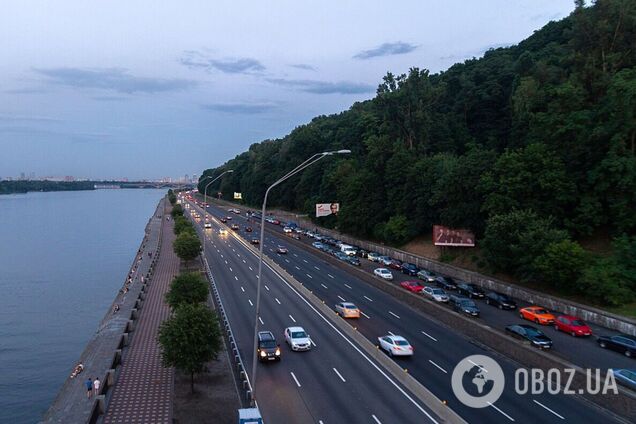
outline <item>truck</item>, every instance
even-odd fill
[[[357,249],[353,246],[345,244],[342,244],[340,247],[341,252],[342,252],[349,256],[355,256],[357,252]]]

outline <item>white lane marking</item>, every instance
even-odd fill
[[[488,370],[483,367],[484,366],[478,364],[471,360],[468,361],[472,363],[472,364],[476,366],[485,372],[488,372]]]
[[[253,271],[252,267],[250,266],[248,266],[249,270],[252,271]]]
[[[274,249],[270,248],[270,251],[273,252],[274,252]]]
[[[492,403],[491,402],[487,402],[489,405],[506,417],[511,421],[514,422],[515,420],[510,416],[497,407]]]
[[[360,311],[360,313],[368,319],[370,319],[370,317],[366,314],[364,312]]]
[[[324,424],[322,420],[319,420],[318,423],[320,424]]]
[[[319,267],[315,266],[314,267],[315,269],[319,271],[321,269]]]
[[[248,301],[250,305],[250,306],[254,306],[253,305],[252,301],[248,299]]]
[[[245,290],[243,286],[239,287],[241,288],[242,292],[245,292]]]
[[[325,285],[321,283],[321,286],[325,288],[326,289],[327,289],[329,288]]]
[[[298,257],[298,255],[294,253],[293,252],[294,257]]]
[[[371,302],[373,302],[373,300],[366,296],[363,296],[364,298]]]
[[[420,332],[434,341],[436,341],[437,343],[438,340],[432,336],[427,333],[423,331]]]
[[[333,279],[335,277],[333,275],[329,274],[327,274],[329,277]]]
[[[380,420],[374,415],[372,415],[372,417],[375,421],[378,424],[382,424]]]
[[[262,324],[260,325],[264,325],[264,323],[260,316],[259,315],[259,319],[258,317],[260,323]]]
[[[245,259],[241,260],[244,262],[242,263],[246,263],[246,260]]]
[[[390,331],[388,331],[388,334],[392,335],[390,336],[395,336],[395,334]]]
[[[429,360],[430,363],[437,368],[443,372],[447,374],[447,371],[443,368],[431,360]]]
[[[310,274],[306,274],[309,278],[313,279],[313,278]]]
[[[293,322],[296,323],[296,321],[290,313],[289,315],[288,315]]]
[[[267,291],[270,291],[269,287],[266,285],[263,286],[265,287]]]
[[[556,416],[563,420],[565,419],[564,417],[557,413],[553,410],[544,405],[538,401],[533,399],[533,403],[534,402],[542,407]]]
[[[294,267],[298,270],[300,270],[300,267],[296,266]]]
[[[220,250],[218,249],[216,249],[218,254],[219,252],[220,254]]]
[[[308,263],[308,261],[304,259],[303,258],[303,262]]]
[[[261,278],[256,274],[255,273],[256,279],[257,279]]]
[[[346,382],[346,380],[344,378],[336,368],[335,367],[331,369],[335,370],[334,371],[342,381],[342,382]]]
[[[342,297],[338,295],[337,297],[341,300],[341,301],[346,302],[346,301],[347,300]]]
[[[352,289],[352,287],[347,284],[344,284],[344,286],[350,289]]]
[[[228,264],[228,263],[226,259],[225,261],[224,261],[227,266]]]
[[[316,347],[316,345],[313,340],[314,339],[310,339],[311,344],[315,347]]]
[[[237,255],[239,258],[241,256],[238,252]]]
[[[221,255],[221,258],[225,258],[224,257],[221,253],[220,257]]]
[[[230,266],[229,268],[230,272],[233,272],[232,268]]]
[[[281,302],[276,298],[275,299],[275,300],[280,306]]]
[[[391,311],[389,311],[389,315],[390,314],[397,318],[398,319],[400,319],[400,317],[396,314]]]
[[[287,259],[284,260],[288,263],[289,263],[291,262]]]
[[[239,280],[237,276],[234,276],[235,280],[238,281]]]
[[[298,387],[301,387],[301,385],[293,372],[290,372],[291,375]]]
[[[236,251],[233,247],[232,249],[234,253],[235,252],[236,254]]]

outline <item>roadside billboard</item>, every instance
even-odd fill
[[[339,203],[323,203],[319,204],[316,204],[316,217],[320,217],[332,215],[337,215],[339,211]]]
[[[238,192],[234,192],[234,196],[233,196],[235,200],[242,199],[242,193]]]
[[[473,247],[475,246],[475,239],[474,235],[470,230],[462,229],[454,229],[439,225],[433,225],[433,241],[434,245],[439,246]]]

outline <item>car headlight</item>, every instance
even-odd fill
[[[266,357],[266,352],[264,351],[260,351],[260,356],[262,357]]]
[[[280,356],[281,352],[279,348],[277,348],[275,352],[276,357],[277,356]]]

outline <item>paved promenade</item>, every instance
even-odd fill
[[[173,278],[178,274],[180,261],[173,251],[172,244],[175,237],[173,230],[173,220],[164,220],[161,246],[158,262],[139,316],[129,349],[123,356],[123,364],[104,418],[104,424],[119,423],[172,423],[172,408],[174,369],[162,367],[160,349],[157,340],[159,326],[169,316],[170,308],[164,301],[164,296]]]

